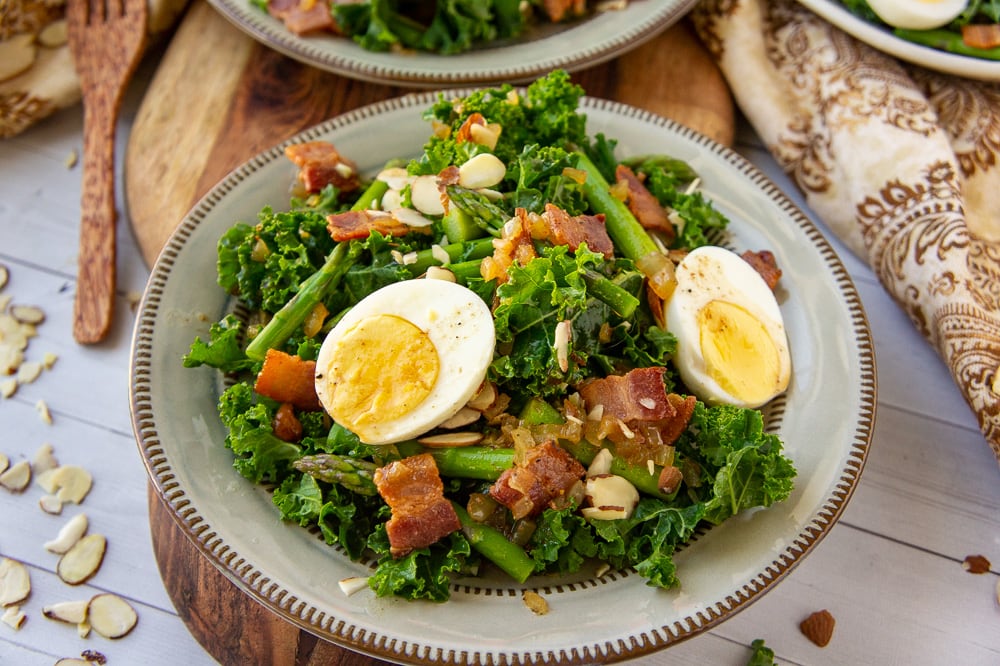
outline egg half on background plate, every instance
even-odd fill
[[[327,336],[322,345],[316,361],[316,390],[323,407],[336,422],[354,433],[366,444],[389,444],[412,438],[437,426],[458,412],[479,389],[494,354],[495,332],[491,310],[477,294],[456,283],[434,279],[417,279],[393,283],[372,293],[348,311]]]
[[[728,404],[751,408],[759,407],[787,389],[791,374],[789,346],[782,316],[772,290],[756,270],[740,256],[722,247],[706,246],[690,251],[676,267],[677,286],[665,307],[666,327],[677,339],[676,366],[687,388],[708,404]]]
[[[875,14],[886,23],[896,28],[915,30],[929,30],[945,26],[959,16],[969,4],[967,0],[867,0],[870,7]]]

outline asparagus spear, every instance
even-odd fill
[[[475,522],[461,505],[452,502],[461,523],[463,533],[474,549],[520,583],[524,583],[534,571],[535,565],[533,559],[527,555],[524,549],[508,540],[503,533],[489,526]]]
[[[372,496],[377,494],[377,488],[373,479],[374,471],[378,468],[374,463],[360,459],[332,454],[317,454],[301,457],[293,462],[293,466],[296,470],[308,474],[318,480],[343,486],[359,494]]]

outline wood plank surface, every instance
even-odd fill
[[[194,3],[166,51],[137,114],[126,152],[124,174],[128,212],[135,238],[147,265],[151,266],[173,230],[194,203],[229,172],[255,154],[337,114],[413,90],[353,80],[306,66],[257,44],[228,23],[204,2]],[[281,619],[237,588],[197,549],[152,488],[148,500],[152,547],[169,597],[193,636],[221,665],[257,663],[304,666],[327,663],[355,666],[384,663],[333,645]],[[659,113],[729,146],[734,138],[734,106],[724,79],[686,22],[681,22],[647,43],[613,61],[573,74],[590,96],[611,99]]]

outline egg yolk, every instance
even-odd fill
[[[428,396],[437,380],[440,365],[436,349],[426,333],[412,323],[398,316],[382,314],[362,319],[338,341],[328,375],[333,390],[332,404],[328,406],[331,417],[343,426],[363,437],[369,426],[391,421],[412,411]]]
[[[763,324],[745,309],[728,301],[713,300],[699,311],[697,320],[701,348],[709,376],[727,393],[749,404],[762,403],[772,396],[779,381],[779,355],[776,345]]]

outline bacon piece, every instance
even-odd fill
[[[620,164],[616,167],[616,181],[625,183],[628,191],[627,206],[642,226],[646,229],[661,232],[667,245],[676,238],[676,231],[668,216],[667,211],[662,207],[657,199],[645,186],[642,179],[628,166]]]
[[[574,252],[584,241],[590,250],[602,254],[607,260],[614,257],[614,245],[607,232],[605,225],[605,218],[604,214],[571,216],[567,212],[548,202],[542,217],[549,227],[549,239],[555,244],[565,244]]]
[[[668,399],[663,378],[666,368],[658,367],[633,369],[624,375],[610,375],[603,378],[588,380],[577,388],[589,411],[599,404],[603,406],[604,414],[609,414],[618,418],[627,423],[634,421],[652,421],[672,417],[675,411]]]
[[[543,0],[542,6],[544,11],[551,21],[555,22],[559,22],[568,17],[571,18],[580,16],[584,14],[586,10],[586,0]]]
[[[360,175],[354,162],[341,156],[332,143],[321,141],[312,141],[288,146],[285,150],[286,157],[299,167],[298,177],[304,188],[309,192],[318,192],[331,183],[342,192],[353,192],[361,187]]]
[[[991,49],[1000,46],[1000,23],[994,23],[990,24],[966,24],[961,27],[962,40],[966,45],[974,48],[987,49]]]
[[[511,468],[505,470],[489,490],[491,497],[511,510],[515,519],[536,515],[554,500],[564,495],[576,481],[582,478],[586,472],[582,465],[566,451],[550,440],[528,450],[523,461]]]
[[[377,231],[382,234],[400,237],[412,233],[431,233],[431,227],[411,227],[397,220],[389,214],[376,211],[344,211],[346,212],[329,215],[327,219],[328,223],[327,227],[332,239],[338,242],[348,240],[368,238],[372,231]]]
[[[674,393],[670,393],[666,396],[675,413],[657,423],[663,445],[672,445],[686,429],[695,408],[697,401],[696,396],[688,396],[684,397]]]
[[[391,509],[391,517],[385,526],[390,544],[390,553],[395,557],[402,557],[413,550],[431,545],[443,537],[461,528],[461,524],[452,504],[445,498],[443,484],[434,458],[428,452],[392,462],[374,472],[374,479],[378,492]]]
[[[315,362],[304,360],[300,357],[288,354],[276,349],[268,349],[263,365],[256,379],[254,390],[259,394],[282,403],[290,403],[298,409],[308,411],[320,411],[322,407],[315,390]]]
[[[772,292],[776,287],[782,274],[781,270],[777,265],[776,260],[772,252],[765,250],[757,252],[747,250],[740,256],[755,269],[763,278]]]

